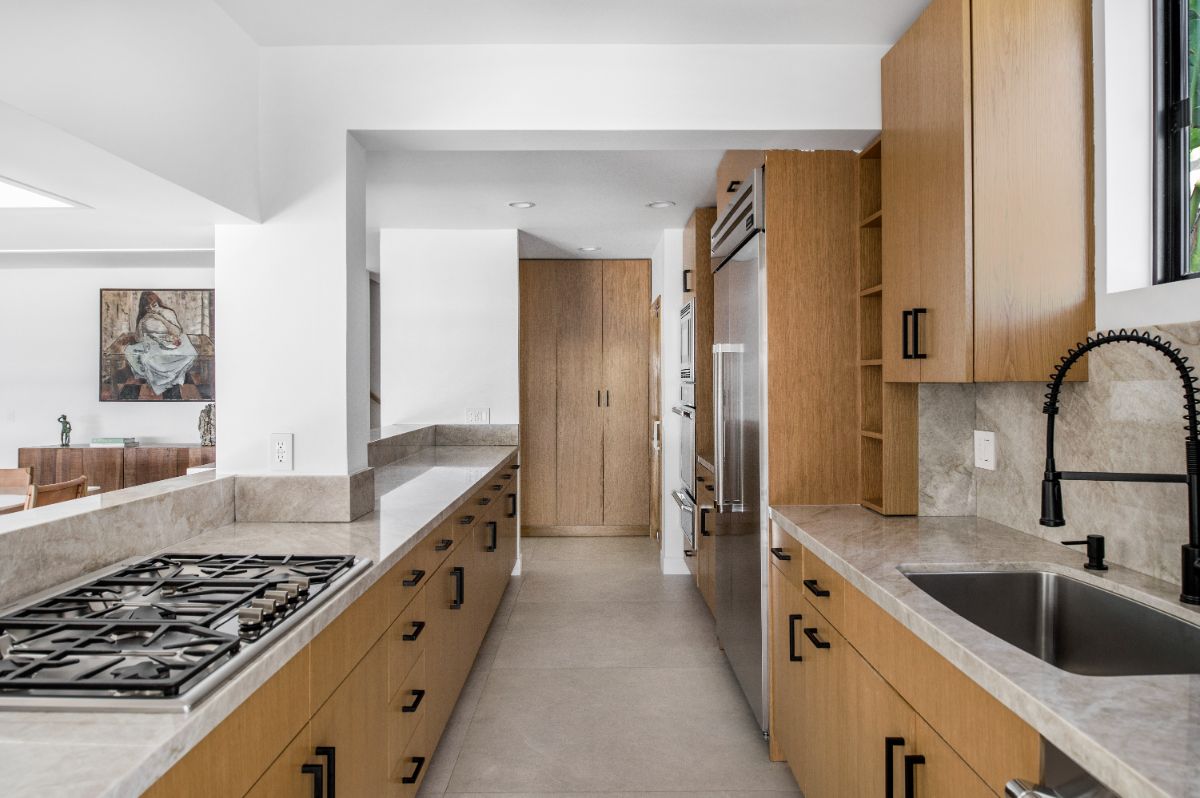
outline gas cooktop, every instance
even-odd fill
[[[330,556],[166,554],[117,566],[111,572],[0,615],[0,709],[185,711],[254,657],[271,640],[367,567],[370,562],[343,555]]]

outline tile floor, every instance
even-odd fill
[[[710,798],[800,795],[786,765],[768,761],[766,744],[716,643],[712,619],[689,576],[661,576],[656,547],[646,538],[532,538],[522,540],[523,576],[513,578],[423,784],[421,795],[474,796],[506,794],[509,798],[567,796],[648,796],[669,793]]]

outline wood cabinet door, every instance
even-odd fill
[[[602,261],[574,261],[557,270],[558,333],[557,364],[557,511],[556,526],[595,526],[604,524],[604,412],[603,401],[604,265]]]
[[[324,780],[325,773],[309,773],[302,770],[305,765],[319,764],[324,765],[326,759],[316,756],[311,743],[310,727],[306,725],[248,792],[245,798],[303,798],[314,795],[314,779]]]
[[[853,649],[844,660],[844,675],[852,696],[851,714],[853,718],[852,747],[859,753],[855,789],[847,788],[845,795],[858,795],[862,798],[901,797],[903,788],[904,756],[919,751],[916,736],[916,715],[889,684]]]
[[[806,798],[837,798],[849,794],[857,783],[857,753],[855,749],[855,720],[851,705],[852,691],[846,677],[847,662],[852,650],[842,636],[802,596],[796,600],[802,620],[797,622],[797,647],[804,659],[801,686],[803,712],[800,721],[801,755],[805,758],[800,770],[804,781],[799,785]]]
[[[646,456],[648,345],[647,308],[650,298],[650,272],[648,260],[603,262],[603,353],[604,419],[603,434],[603,524],[611,526],[647,526],[649,522],[649,476]]]
[[[427,650],[429,692],[427,698],[426,727],[431,749],[435,747],[453,710],[461,686],[460,675],[465,672],[459,663],[466,654],[464,609],[453,609],[458,595],[458,577],[454,571],[455,567],[465,569],[467,565],[458,554],[468,543],[461,543],[433,574],[426,589],[426,612],[429,619]]]
[[[524,489],[521,497],[523,522],[530,526],[551,526],[557,524],[558,512],[557,444],[558,436],[557,406],[558,396],[558,272],[570,266],[559,261],[523,260],[519,263],[519,344],[520,450]]]
[[[919,717],[914,716],[916,751],[904,755],[924,757],[922,762],[908,761],[902,756],[897,756],[899,768],[910,767],[913,772],[914,792],[907,798],[994,798],[994,794],[983,781],[933,729]],[[896,775],[901,780],[897,784],[903,784],[904,775],[902,771]]]
[[[771,636],[770,634],[771,719],[772,753],[787,760],[798,783],[806,790],[807,775],[805,769],[811,759],[805,747],[803,722],[806,711],[804,688],[804,652],[802,652],[803,600],[794,584],[775,566],[769,568]]]
[[[336,775],[334,781],[338,794],[352,796],[386,795],[389,782],[387,695],[388,678],[386,641],[375,645],[309,722],[313,747],[330,747],[334,749]]]
[[[75,446],[66,448],[20,448],[18,452],[18,467],[31,467],[33,483],[43,485],[70,480],[86,475],[89,486],[98,485],[103,493],[123,488],[123,463],[125,450],[120,448],[92,448],[84,446]]]
[[[1044,381],[1063,353],[1088,334],[1093,322],[1092,248],[1091,3],[1086,0],[976,0],[972,3],[974,223],[974,336],[976,381]]]

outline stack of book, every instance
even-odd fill
[[[137,447],[139,444],[136,438],[102,437],[92,438],[91,445],[94,448],[124,448]]]

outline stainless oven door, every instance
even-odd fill
[[[695,518],[696,506],[690,496],[682,490],[672,491],[672,496],[680,511],[680,522],[683,539],[684,554],[688,557],[694,557],[696,548],[695,539]]]
[[[695,486],[695,469],[696,453],[695,449],[696,433],[696,408],[684,405],[679,405],[672,408],[673,412],[681,417],[680,478],[688,495],[694,499],[696,495]]]
[[[681,381],[685,384],[693,384],[695,380],[694,364],[695,356],[695,302],[693,299],[684,305],[680,313],[680,369]]]

